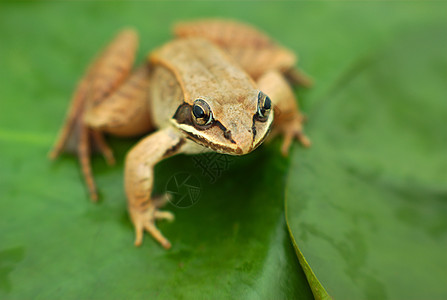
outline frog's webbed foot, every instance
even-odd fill
[[[134,60],[137,44],[138,43],[136,33],[131,30],[125,30],[120,33],[100,55],[95,59],[80,82],[72,98],[65,123],[53,148],[49,155],[50,158],[55,159],[63,152],[72,152],[77,153],[85,181],[88,187],[91,199],[95,202],[98,198],[96,188],[91,169],[90,154],[95,149],[99,150],[105,158],[108,164],[114,164],[115,160],[112,151],[107,144],[105,140],[102,132],[91,127],[84,119],[85,114],[90,110],[105,100],[109,95],[113,93],[129,74]]]
[[[278,133],[284,136],[284,139],[281,148],[281,152],[284,156],[288,156],[289,149],[293,140],[296,139],[305,147],[310,147],[311,143],[310,139],[303,133],[303,116],[297,115],[289,120],[285,120],[279,124],[277,129]]]
[[[154,239],[158,241],[165,249],[169,249],[171,246],[171,244],[163,235],[158,229],[155,224],[155,220],[163,220],[172,221],[174,220],[174,216],[171,212],[167,211],[162,211],[158,209],[159,205],[155,204],[160,201],[156,198],[152,198],[148,204],[141,208],[134,208],[130,207],[129,212],[131,219],[135,229],[135,245],[139,247],[142,243],[145,230],[152,235]],[[162,198],[166,198],[169,196],[166,195]],[[161,202],[167,202],[162,200]]]

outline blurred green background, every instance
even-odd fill
[[[442,1],[290,2],[82,2],[0,2],[0,299],[76,299],[205,298],[306,299],[332,297],[339,299],[447,299],[447,90],[447,3]],[[133,228],[128,218],[122,185],[123,157],[136,140],[111,139],[119,164],[108,168],[100,157],[94,157],[93,166],[102,200],[98,205],[90,202],[75,158],[67,155],[52,164],[46,156],[62,123],[71,93],[89,61],[123,26],[134,26],[140,33],[139,63],[143,62],[147,52],[171,38],[170,27],[176,21],[215,16],[234,18],[254,24],[300,55],[300,66],[316,79],[315,88],[297,91],[301,106],[309,119],[306,128],[314,146],[307,150],[295,144],[288,159],[279,154],[280,139],[245,157],[232,158],[229,167],[212,183],[191,157],[179,156],[157,165],[155,191],[163,192],[166,182],[177,172],[189,172],[198,178],[202,187],[200,202],[187,209],[168,207],[178,217],[173,224],[161,223],[160,228],[174,245],[170,251],[163,250],[147,234],[142,248],[133,247]]]

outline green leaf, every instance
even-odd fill
[[[335,151],[321,150],[327,144],[350,150],[357,140],[335,141],[333,136],[343,118],[335,118],[331,111],[349,113],[337,107],[351,76],[342,77],[347,68],[366,53],[373,53],[378,44],[392,41],[402,31],[425,29],[429,45],[434,45],[431,39],[446,40],[441,34],[431,35],[427,28],[445,20],[445,3],[387,2],[251,2],[74,2],[35,1],[30,3],[0,3],[0,298],[22,299],[137,298],[311,298],[311,292],[291,246],[283,219],[283,189],[288,163],[278,156],[278,143],[264,147],[249,156],[235,160],[215,183],[211,183],[190,157],[180,156],[157,166],[156,191],[163,192],[169,179],[179,171],[191,172],[202,184],[201,200],[189,209],[170,208],[178,217],[173,224],[161,223],[160,228],[173,243],[173,250],[165,252],[147,234],[142,248],[133,248],[133,229],[127,216],[122,185],[122,161],[125,153],[136,141],[112,140],[118,159],[117,167],[108,168],[99,157],[94,157],[94,170],[103,201],[96,205],[90,203],[75,158],[67,156],[53,164],[46,160],[46,155],[62,122],[70,94],[85,67],[97,51],[122,27],[133,26],[141,33],[140,63],[148,52],[171,38],[170,26],[180,20],[219,16],[243,20],[259,26],[281,43],[300,54],[300,65],[317,80],[317,86],[309,91],[301,91],[304,111],[310,116],[309,131],[315,145],[311,150],[294,152],[287,191],[289,203],[294,204],[298,191],[311,194],[322,186],[315,181],[316,174],[305,170],[317,165],[328,167],[342,160]],[[306,257],[331,295],[337,296],[321,272],[343,262],[344,257],[336,257],[330,266],[317,264],[297,233],[296,216],[304,217],[291,205],[288,214],[290,229]],[[433,65],[441,71],[437,78],[417,76],[408,86],[426,97],[439,95],[439,84],[446,66],[434,61]],[[427,138],[433,138],[431,122],[443,111],[434,109],[429,118],[419,119],[418,126],[426,129]],[[317,278],[312,276],[303,256],[299,256],[317,298],[325,297],[324,289],[315,290]],[[437,235],[431,242],[437,244],[444,235],[443,227],[434,218],[433,229]],[[372,92],[389,90],[393,78],[385,77]],[[430,164],[416,164],[426,176],[437,165],[430,155]],[[347,195],[351,186],[343,186],[343,176],[330,185]],[[432,210],[430,204],[423,208],[416,227],[423,227],[426,217]],[[352,154],[354,162],[364,166],[376,161]],[[398,171],[410,171],[403,156]],[[412,210],[403,212],[404,220],[420,213]],[[424,246],[419,236],[414,236],[419,253]],[[440,277],[433,273],[427,280],[436,285]],[[408,133],[403,135],[404,147],[411,143]],[[333,123],[324,125],[326,114],[331,115]],[[394,76],[415,74],[412,68]],[[418,287],[418,281],[409,281],[408,288]],[[438,184],[439,195],[444,195],[444,185]],[[410,50],[409,55],[420,57],[420,53]],[[416,108],[422,112],[426,107],[417,103]],[[338,285],[338,289],[349,291],[348,286]],[[358,90],[360,99],[367,92]],[[417,90],[422,79],[425,87]],[[412,106],[404,106],[406,115]],[[356,272],[356,264],[347,266]],[[438,175],[426,181],[434,182]],[[440,260],[438,269],[445,267]]]
[[[329,294],[336,299],[447,299],[447,257],[447,95],[446,91],[447,57],[446,22],[442,21],[428,27],[425,22],[414,23],[414,30],[401,33],[393,39],[381,44],[365,56],[351,56],[351,66],[334,86],[318,101],[308,105],[309,123],[307,129],[313,141],[313,149],[294,151],[287,186],[287,220],[294,238],[314,274],[305,269],[315,294],[319,280]]]
[[[1,92],[0,133],[0,299],[199,299],[203,298],[224,299],[285,299],[289,298],[312,299],[312,293],[293,250],[285,224],[283,203],[287,161],[280,156],[276,146],[261,149],[243,159],[230,158],[230,165],[220,175],[213,170],[216,180],[210,180],[192,157],[179,156],[157,165],[155,191],[163,194],[170,178],[183,171],[196,178],[200,186],[200,200],[192,207],[181,209],[169,204],[167,208],[175,213],[176,219],[173,224],[160,222],[158,226],[174,245],[170,251],[163,250],[147,233],[142,248],[134,248],[134,231],[127,213],[123,184],[123,157],[137,140],[111,139],[118,161],[116,167],[108,167],[98,155],[93,158],[93,169],[102,200],[98,205],[90,202],[75,156],[66,155],[52,164],[46,156],[62,123],[71,92],[90,59],[122,26],[134,24],[140,30],[143,44],[139,57],[140,62],[146,56],[146,52],[170,38],[169,29],[173,21],[195,12],[198,17],[210,15],[199,5],[181,10],[176,2],[163,7],[156,3],[54,3],[44,2],[32,4],[0,4],[0,87]],[[228,5],[223,7],[229,15],[234,9]],[[214,167],[202,156],[199,162]],[[214,5],[208,5],[209,12]]]
[[[0,211],[0,296],[15,298],[69,299],[104,298],[179,298],[192,299],[210,296],[214,298],[288,298],[297,294],[303,299],[312,299],[312,294],[292,248],[285,226],[282,205],[285,167],[276,152],[261,151],[247,162],[231,162],[232,166],[213,185],[190,156],[179,156],[163,163],[156,169],[157,179],[156,188],[163,192],[168,179],[179,172],[186,172],[198,179],[201,186],[200,199],[194,206],[182,209],[169,204],[167,208],[177,215],[173,224],[160,222],[159,227],[173,243],[173,248],[167,252],[146,234],[143,246],[139,248],[133,247],[134,231],[127,214],[122,184],[122,157],[132,143],[114,140],[113,147],[118,150],[119,167],[107,168],[102,161],[95,159],[94,168],[105,200],[95,205],[88,200],[75,160],[69,157],[51,165],[45,158],[47,147],[37,146],[26,141],[22,143],[2,140],[1,155],[9,160],[2,162],[2,177]],[[266,175],[247,182],[247,170]],[[261,188],[266,185],[271,186],[267,191]]]

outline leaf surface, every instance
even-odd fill
[[[382,45],[368,55],[355,59],[352,66],[319,103],[309,107],[309,133],[314,143],[311,151],[294,151],[286,188],[288,222],[293,237],[314,274],[307,272],[308,278],[318,278],[328,293],[336,299],[445,299],[447,295],[446,283],[447,275],[447,129],[447,96],[445,85],[447,74],[447,43],[445,22],[435,26],[409,31]],[[314,281],[313,290],[318,288],[318,282]],[[303,257],[299,256],[304,265]]]

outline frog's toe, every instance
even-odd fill
[[[167,249],[171,248],[171,244],[163,235],[155,225],[154,222],[146,222],[144,225],[145,229],[166,249]]]
[[[135,246],[139,247],[142,244],[144,232],[144,228],[143,223],[136,223],[138,224],[134,224],[135,230],[135,243],[134,241]]]
[[[309,138],[301,132],[294,134],[289,134],[284,136],[284,140],[281,147],[281,152],[283,156],[288,156],[290,147],[292,142],[295,138],[306,148],[311,146],[311,142]]]
[[[130,210],[131,217],[135,228],[135,246],[140,246],[143,241],[144,231],[149,232],[153,237],[156,240],[166,249],[168,249],[171,247],[171,243],[167,240],[155,225],[155,220],[163,219],[170,221],[174,220],[174,215],[167,211],[160,211],[152,206],[147,209],[143,211],[137,210]]]
[[[281,148],[281,152],[283,156],[287,157],[289,152],[289,149],[291,145],[292,140],[292,136],[288,135],[285,135],[284,138]]]
[[[155,219],[160,220],[166,220],[172,222],[175,218],[174,214],[168,211],[160,211],[156,210],[154,213],[154,215]]]
[[[311,147],[311,141],[303,132],[301,120],[296,118],[288,122],[282,126],[282,133],[284,137],[283,143],[281,147],[281,151],[284,156],[288,156],[289,149],[293,140],[296,139],[305,147]]]
[[[297,136],[297,138],[304,147],[306,147],[306,148],[311,146],[311,142],[310,140],[304,133],[300,132]]]
[[[166,193],[166,194],[161,195],[159,196],[151,197],[152,202],[153,204],[156,208],[160,208],[166,205],[172,198],[171,194]]]

